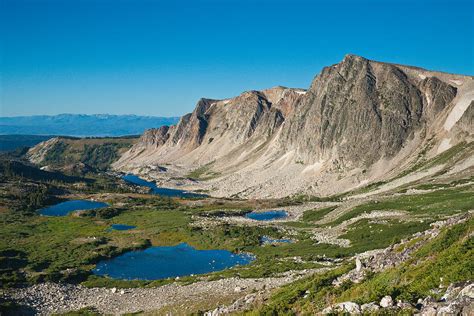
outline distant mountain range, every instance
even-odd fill
[[[0,135],[16,134],[39,135],[55,135],[84,137],[93,136],[114,136],[135,135],[142,134],[146,129],[155,128],[165,125],[173,125],[177,123],[179,119],[178,117],[162,117],[127,115],[120,115],[98,114],[94,115],[74,114],[59,114],[61,115],[48,116],[44,115],[36,116],[0,117]]]

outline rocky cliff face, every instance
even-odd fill
[[[306,97],[295,114],[292,121],[282,133],[281,144],[295,148],[302,161],[326,160],[335,158],[348,167],[366,167],[383,157],[393,157],[413,135],[421,127],[433,120],[441,110],[451,102],[456,95],[456,88],[433,77],[418,80],[409,77],[396,65],[376,63],[360,57],[349,55],[339,64],[325,68],[313,82]]]
[[[257,143],[263,143],[271,139],[280,128],[286,118],[290,116],[305,93],[303,89],[290,89],[282,87],[277,87],[261,91],[248,91],[232,99],[222,100],[200,99],[193,112],[182,117],[178,124],[169,128],[163,128],[149,130],[142,136],[142,140],[128,153],[121,160],[117,165],[122,166],[160,162],[161,163],[171,163],[177,159],[186,157],[186,161],[198,164],[205,164],[234,152],[237,148]]]
[[[115,164],[116,168],[128,171],[145,172],[155,165],[168,164],[173,175],[185,176],[194,169],[205,166],[205,171],[217,178],[200,184],[219,195],[266,196],[283,196],[299,192],[332,193],[352,188],[362,183],[376,180],[415,153],[427,140],[434,137],[441,143],[443,136],[449,147],[460,141],[452,133],[472,135],[472,118],[468,117],[472,113],[464,103],[473,99],[474,84],[473,77],[445,74],[412,67],[377,62],[348,54],[340,63],[323,69],[315,78],[308,90],[279,87],[261,91],[248,91],[234,98],[223,100],[200,99],[193,113],[183,116],[176,126],[147,131],[139,142]],[[327,187],[336,185],[337,190],[328,190]],[[451,130],[456,123],[462,127]]]

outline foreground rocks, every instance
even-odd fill
[[[233,308],[237,309],[243,302],[248,303],[253,302],[248,295],[252,293],[258,293],[263,294],[272,289],[289,283],[299,278],[316,272],[316,270],[306,270],[305,274],[301,272],[287,273],[279,277],[250,279],[230,278],[213,281],[201,281],[186,285],[174,283],[155,288],[130,288],[124,289],[110,288],[87,288],[79,285],[52,283],[44,283],[28,287],[8,290],[3,296],[3,300],[12,301],[24,307],[20,312],[27,314],[47,315],[77,310],[88,307],[93,309],[100,313],[117,315],[127,313],[158,311],[164,309],[180,310],[180,313],[190,313],[201,308],[207,308],[218,305],[220,301],[236,301]]]
[[[336,304],[326,308],[321,312],[324,314],[344,313],[355,314],[371,314],[375,313],[388,314],[395,314],[403,312],[425,316],[461,315],[466,316],[474,315],[474,282],[467,282],[465,283],[451,284],[444,295],[440,300],[436,300],[431,297],[427,297],[419,300],[418,304],[415,306],[407,302],[400,301],[395,304],[391,296],[384,296],[379,303],[373,302],[361,305],[353,302],[345,302]]]

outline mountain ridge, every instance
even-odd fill
[[[182,117],[177,125],[158,132],[149,131],[113,165],[116,169],[144,175],[168,185],[184,185],[191,189],[204,189],[220,196],[263,197],[279,197],[303,192],[313,194],[335,194],[358,187],[362,184],[384,180],[389,173],[392,177],[401,172],[406,161],[416,160],[422,147],[427,151],[426,158],[430,158],[463,141],[472,142],[472,118],[467,117],[472,111],[474,96],[474,77],[436,72],[414,67],[384,63],[349,54],[340,63],[326,67],[316,76],[307,90],[277,87],[260,91],[250,90],[232,98],[221,100],[201,99],[193,112]],[[186,176],[198,168],[207,181],[199,183],[172,179]],[[168,174],[153,172],[159,164],[167,164]],[[449,120],[456,129],[444,128]]]

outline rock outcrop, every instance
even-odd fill
[[[473,130],[471,112],[464,103],[474,100],[474,77],[447,74],[410,67],[372,61],[358,56],[348,55],[340,63],[323,69],[315,78],[308,90],[277,87],[260,91],[249,91],[231,99],[221,100],[201,99],[193,112],[182,117],[176,126],[147,131],[139,142],[114,165],[118,170],[147,173],[150,166],[168,163],[170,171],[168,178],[185,177],[192,171],[200,167],[207,172],[206,182],[188,187],[206,189],[219,196],[276,197],[302,192],[324,195],[351,189],[363,182],[379,181],[390,171],[399,172],[401,162],[416,156],[428,139],[441,143],[444,136],[448,148],[471,136]],[[150,177],[158,177],[151,172]]]
[[[451,284],[446,291],[445,295],[439,301],[429,297],[420,300],[416,306],[406,302],[400,301],[395,304],[390,296],[384,296],[378,305],[375,301],[360,306],[356,303],[352,302],[345,302],[326,307],[321,313],[322,315],[331,314],[386,314],[390,315],[403,314],[413,314],[425,316],[462,315],[471,315],[474,311],[474,284],[471,282],[462,282],[455,284]]]

